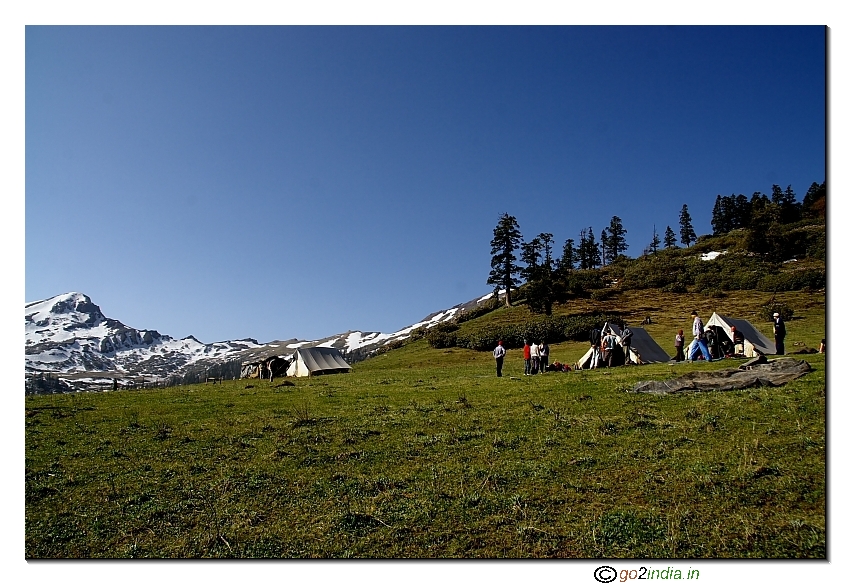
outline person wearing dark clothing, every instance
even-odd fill
[[[680,362],[685,360],[685,356],[683,351],[684,345],[684,334],[683,329],[680,329],[677,334],[674,341],[674,346],[676,350],[676,354],[674,358],[675,361]]]
[[[540,363],[540,372],[542,373],[546,371],[548,366],[549,354],[549,347],[545,340],[540,345],[539,353]]]
[[[614,367],[615,358],[614,353],[617,348],[617,337],[611,330],[601,339],[602,358],[607,367]]]
[[[737,330],[735,326],[731,327],[732,336],[732,340],[734,347],[733,353],[744,355],[744,338],[742,333]]]
[[[497,377],[501,377],[504,359],[506,352],[505,348],[503,347],[503,343],[500,339],[497,346],[494,350],[493,354],[496,362],[496,371]]]
[[[705,338],[707,347],[710,354],[713,358],[720,358],[720,353],[719,355],[717,336],[714,330],[710,327],[705,330]]]
[[[773,313],[774,323],[774,334],[776,350],[776,355],[784,355],[784,341],[786,334],[785,324],[779,313]]]
[[[631,365],[630,350],[630,346],[632,339],[633,334],[626,323],[624,321],[622,331],[621,342],[625,358],[625,365]]]
[[[601,330],[595,326],[590,333],[590,343],[593,352],[591,357],[590,368],[597,368],[601,356],[601,352],[600,348],[601,344]]]

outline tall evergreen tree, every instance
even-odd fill
[[[696,242],[696,234],[693,228],[691,216],[689,214],[687,205],[685,204],[680,212],[679,225],[680,223],[680,241],[688,247],[689,247],[691,243]]]
[[[658,252],[661,242],[655,227],[653,224],[653,236],[649,246],[650,251],[654,254]]]
[[[575,241],[572,239],[567,239],[564,244],[561,258],[558,263],[558,269],[562,272],[567,272],[574,269],[577,259],[577,251],[575,247]]]
[[[539,237],[535,237],[529,242],[521,242],[521,259],[526,265],[521,270],[522,277],[527,281],[538,279],[538,275],[541,268],[540,262],[541,256],[542,243]]]
[[[753,194],[750,200],[750,214],[751,220],[757,212],[760,212],[764,210],[770,202],[767,196],[757,191],[753,193]]]
[[[725,217],[723,213],[722,202],[722,197],[718,194],[716,198],[712,213],[711,226],[712,224],[713,232],[716,235],[727,231],[725,223]]]
[[[595,239],[592,229],[592,227],[589,227],[585,241],[587,252],[586,256],[587,260],[587,269],[595,269],[601,265],[601,256],[599,246]]]
[[[511,305],[511,289],[519,285],[520,281],[517,277],[519,270],[516,264],[515,251],[520,248],[521,236],[518,223],[515,217],[504,213],[500,218],[493,232],[494,236],[491,242],[491,271],[486,284],[498,286],[505,291],[505,299],[507,307]]]
[[[601,263],[604,267],[607,263],[610,263],[612,255],[610,251],[610,239],[606,228],[603,229],[600,236]]]
[[[676,248],[676,238],[674,232],[669,225],[666,228],[664,240],[664,249]]]
[[[781,205],[784,199],[784,194],[780,186],[776,184],[773,184],[772,187],[771,201],[778,206],[782,206]]]
[[[826,207],[825,209],[826,200],[826,186],[825,181],[821,184],[813,182],[803,199],[801,210],[802,216],[809,218],[825,217]]]
[[[542,266],[546,273],[551,274],[553,267],[553,262],[552,251],[554,239],[552,233],[542,233],[537,237],[540,239],[542,247]]]
[[[617,216],[613,216],[608,227],[608,246],[610,251],[609,258],[609,262],[616,260],[619,255],[629,247],[625,240],[625,235],[628,231],[623,227],[622,220]]]
[[[544,312],[549,316],[552,312],[552,306],[555,300],[555,288],[552,276],[552,249],[553,235],[549,233],[542,233],[527,244],[523,243],[523,260],[527,265],[523,272],[527,280],[526,289],[526,296],[528,305],[532,312],[539,313]]]
[[[734,214],[738,219],[738,226],[744,228],[749,227],[751,219],[752,213],[751,203],[748,200],[746,196],[742,194],[738,194],[735,198],[734,207]]]
[[[579,246],[577,252],[577,260],[579,269],[588,269],[589,258],[587,240],[587,231],[583,229],[580,232]]]
[[[801,217],[801,204],[796,201],[796,195],[791,186],[789,184],[786,189],[782,194],[782,200],[780,204],[780,220],[782,224],[787,224],[799,221]]]

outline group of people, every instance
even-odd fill
[[[544,341],[538,344],[534,342],[530,344],[526,339],[523,350],[525,366],[524,375],[528,376],[538,374],[538,372],[545,372],[548,366],[549,352],[549,345]]]
[[[530,343],[526,339],[523,351],[525,366],[524,376],[528,376],[549,371],[554,371],[563,372],[572,370],[570,366],[559,362],[549,363],[550,348],[545,340],[539,344],[534,342]],[[496,369],[497,377],[501,377],[506,350],[501,339],[493,352],[496,363]]]
[[[744,336],[735,326],[731,326],[731,338],[725,333],[721,335],[711,329],[706,330],[703,323],[696,310],[690,312],[693,322],[692,331],[693,339],[687,348],[687,355],[684,350],[685,337],[682,329],[678,330],[674,343],[676,353],[674,360],[678,362],[685,360],[693,361],[701,358],[709,362],[714,359],[744,354]],[[785,324],[779,313],[773,313],[775,350],[777,355],[784,355],[784,341],[786,333]]]
[[[623,327],[619,338],[609,326],[604,336],[599,328],[592,329],[590,333],[591,356],[589,368],[593,369],[601,366],[612,367],[620,364],[620,356],[623,356],[623,364],[627,365],[631,364],[631,342],[633,335],[627,324],[623,321]]]
[[[731,339],[726,333],[720,334],[711,329],[706,329],[696,310],[691,312],[693,341],[685,349],[685,335],[683,329],[679,329],[674,341],[676,352],[675,361],[693,360],[703,359],[709,362],[715,359],[744,354],[744,335],[731,325]],[[589,368],[597,368],[603,366],[610,367],[619,365],[622,357],[624,365],[631,365],[631,342],[633,334],[625,321],[619,338],[609,326],[604,336],[598,327],[590,331],[591,358]],[[540,343],[529,343],[526,339],[524,348],[525,374],[527,376],[554,370],[560,371],[571,370],[569,366],[557,362],[549,365],[549,347],[545,340]],[[785,325],[780,313],[773,313],[776,355],[784,355]],[[496,362],[497,376],[502,377],[502,369],[506,352],[501,340],[493,353]],[[825,338],[818,351],[825,352]]]

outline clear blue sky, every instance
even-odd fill
[[[597,236],[615,214],[623,219],[630,256],[640,255],[655,229],[678,228],[678,211],[687,203],[698,234],[710,233],[710,213],[717,194],[770,192],[771,184],[792,185],[801,200],[811,182],[825,180],[825,30],[821,27],[62,27],[26,28],[26,301],[34,301],[72,290],[88,294],[111,318],[180,338],[190,334],[205,342],[250,337],[263,341],[289,338],[314,339],[350,329],[392,332],[432,312],[487,293],[492,230],[503,211],[516,216],[525,238],[551,231],[558,247],[590,225]]]

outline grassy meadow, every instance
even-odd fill
[[[421,340],[356,365],[350,374],[297,379],[249,380],[148,390],[32,396],[26,398],[26,558],[121,557],[421,557],[826,558],[825,410],[826,406],[825,356],[805,355],[814,372],[783,387],[730,392],[658,396],[628,392],[640,380],[735,366],[741,361],[646,366],[524,376],[521,350],[508,351],[503,378],[496,378],[491,354],[457,348],[436,350]],[[772,294],[733,292],[720,298],[646,291],[620,294],[603,302],[577,302],[558,307],[564,314],[598,310],[622,313],[632,326],[651,314],[649,333],[671,354],[674,331],[689,327],[688,313],[696,307],[707,321],[712,311],[750,319],[769,334],[771,322],[756,322],[753,315]],[[788,323],[787,351],[816,346],[826,330],[824,293],[788,292],[775,298],[794,307],[796,317]],[[587,350],[587,343],[554,344],[550,361],[574,362]],[[523,318],[526,307],[501,308],[462,326],[483,326],[491,318]]]

